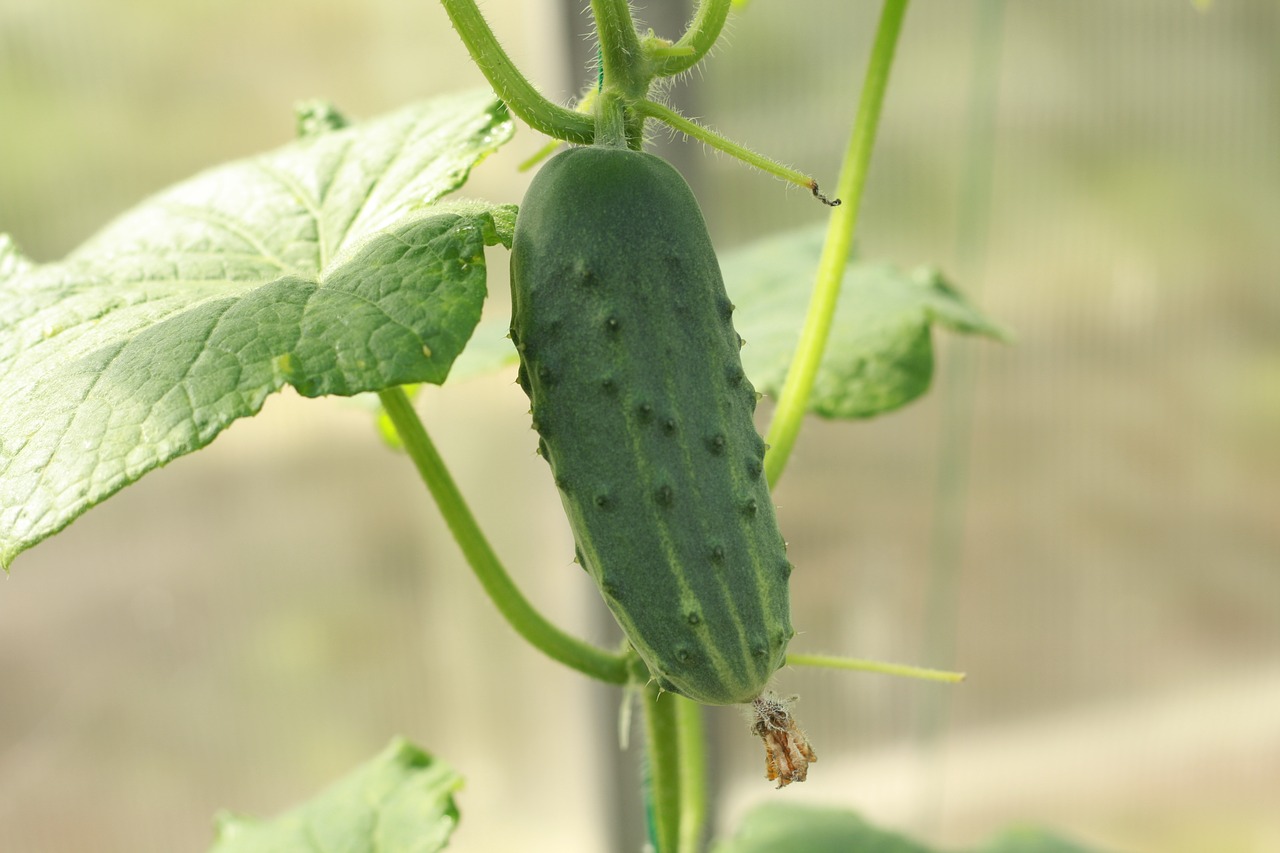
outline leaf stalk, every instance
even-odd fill
[[[624,684],[628,682],[628,660],[624,655],[608,652],[567,634],[539,613],[519,590],[492,548],[465,501],[402,387],[394,387],[378,392],[381,402],[422,479],[435,500],[446,523],[483,588],[508,623],[529,643],[553,659],[582,673],[607,683]]]
[[[595,124],[591,117],[560,106],[545,98],[519,70],[502,47],[474,0],[441,0],[442,5],[472,58],[497,94],[512,112],[534,129],[549,136],[579,144],[590,144],[594,138]]]
[[[788,665],[847,670],[889,675],[937,682],[956,683],[963,681],[967,677],[965,673],[863,659],[811,654],[796,654],[788,653],[785,660]]]
[[[718,39],[724,27],[731,5],[731,0],[700,0],[686,31],[678,41],[671,45],[659,45],[656,39],[645,41],[646,52],[654,61],[654,72],[660,76],[674,76],[690,69],[705,57]]]

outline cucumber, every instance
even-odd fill
[[[621,628],[661,688],[707,704],[740,704],[756,698],[783,660],[791,636],[788,584],[791,569],[763,473],[764,442],[752,424],[757,395],[743,372],[730,304],[702,214],[687,184],[674,168],[651,154],[618,148],[577,147],[558,154],[536,174],[517,215],[511,259],[512,339],[520,356],[519,383],[528,395],[540,453],[550,465],[577,544],[576,560],[589,572]]]

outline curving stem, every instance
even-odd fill
[[[594,140],[595,123],[591,117],[560,106],[546,99],[521,73],[504,50],[473,0],[441,0],[442,5],[472,58],[497,94],[513,113],[537,131],[552,137],[579,144],[589,144]]]
[[[710,50],[721,34],[731,7],[731,0],[700,0],[687,30],[677,42],[671,45],[659,45],[646,42],[646,51],[653,60],[655,73],[660,76],[672,76],[688,70],[698,63]]]
[[[553,659],[587,675],[609,683],[624,684],[629,682],[628,658],[605,651],[565,633],[539,613],[517,588],[477,523],[403,389],[394,387],[379,392],[379,397],[406,450],[436,502],[446,523],[484,589],[508,623],[529,643]]]

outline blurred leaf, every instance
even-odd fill
[[[776,853],[780,851],[804,851],[810,853],[931,853],[931,848],[924,847],[898,835],[872,827],[854,813],[843,809],[775,803],[758,806],[746,814],[733,837],[714,846],[713,853]]]
[[[349,395],[412,382],[442,382],[474,329],[485,294],[484,246],[510,242],[514,207],[438,199],[464,183],[472,167],[512,135],[511,121],[489,93],[475,93],[423,103],[370,122],[301,139],[274,152],[209,171],[150,199],[112,224],[62,262],[35,267],[23,263],[8,241],[0,242],[0,463],[0,566],[148,471],[207,444],[236,419],[257,413],[269,394],[291,384],[304,396]]]
[[[23,256],[9,235],[0,233],[0,284],[11,278],[29,270],[34,265],[28,259]]]
[[[466,348],[458,358],[450,374],[450,380],[461,381],[498,372],[509,367],[513,383],[515,379],[515,366],[518,362],[517,353],[508,336],[510,323],[509,315],[487,317],[478,324],[473,335]]]
[[[216,819],[216,837],[210,853],[290,853],[306,851],[341,851],[345,853],[430,853],[444,849],[460,817],[452,796],[461,787],[462,779],[454,770],[406,741],[396,740],[382,753],[303,805],[272,820],[264,821],[223,813]]]
[[[978,849],[975,853],[1097,853],[1096,849],[1083,846],[1039,828],[1027,827],[1009,830]]]
[[[953,331],[1004,339],[1007,334],[972,307],[937,271],[926,268],[907,273],[887,264],[854,260],[848,266],[827,348],[810,400],[810,411],[828,418],[865,418],[893,410],[924,394],[932,380],[934,359],[931,328],[936,324]],[[742,352],[744,369],[760,393],[779,395],[805,318],[825,231],[806,229],[775,236],[728,253],[721,264],[729,294],[738,307],[733,322],[747,343]]]
[[[811,853],[939,853],[938,848],[922,845],[895,833],[875,828],[851,811],[837,808],[778,803],[768,803],[757,807],[744,816],[736,833],[729,839],[714,846],[713,853],[772,853],[795,850]],[[1041,829],[1021,828],[1006,832],[973,853],[1099,853],[1093,849],[1072,843]]]

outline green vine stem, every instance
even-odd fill
[[[644,45],[646,53],[653,60],[655,73],[660,76],[674,76],[688,70],[698,63],[710,50],[721,34],[731,6],[731,0],[701,0],[685,33],[676,43],[671,45],[659,44],[657,39],[646,40]]]
[[[670,693],[664,693],[651,681],[644,689],[642,700],[646,732],[646,752],[648,764],[648,783],[647,798],[651,821],[651,838],[657,853],[677,853],[682,809],[680,754],[681,750],[679,701],[683,698]]]
[[[713,148],[728,154],[760,170],[807,189],[817,198],[832,207],[840,206],[840,199],[830,200],[820,192],[817,181],[800,171],[784,166],[745,147],[731,141],[664,106],[644,98],[632,106],[639,115],[661,121],[684,135],[696,139]]]
[[[857,217],[893,59],[908,0],[886,0],[880,17],[855,121],[837,185],[837,196],[850,202],[831,213],[816,279],[816,283],[798,345],[790,366],[766,439],[770,449],[763,464],[770,487],[776,484],[786,466],[796,441],[826,345],[857,222]]]
[[[706,748],[701,705],[672,693],[669,698],[674,700],[679,762],[679,802],[680,804],[677,853],[699,853],[705,829],[707,814]]]
[[[501,45],[477,6],[475,0],[440,0],[445,10],[473,60],[488,80],[494,91],[507,105],[510,110],[534,129],[548,136],[580,144],[593,142],[595,125],[591,117],[560,106],[543,97],[516,67]]]
[[[823,655],[787,653],[786,664],[790,665],[858,671],[948,683],[957,683],[965,680],[965,673],[870,660]]]
[[[543,97],[513,64],[473,0],[440,0],[469,53],[495,91],[513,113],[536,130],[556,139],[584,145],[597,141],[639,149],[643,143],[643,123],[648,118],[659,120],[677,131],[768,173],[809,189],[814,196],[832,207],[840,204],[822,195],[814,178],[754,152],[647,98],[654,77],[682,73],[707,54],[722,32],[731,0],[701,0],[685,35],[673,46],[651,34],[642,41],[636,32],[627,0],[590,0],[599,38],[603,82],[592,110],[562,108]],[[541,151],[532,161],[545,156]]]
[[[477,523],[403,389],[395,387],[378,392],[381,402],[422,479],[435,500],[446,523],[484,589],[508,623],[528,642],[551,658],[591,677],[613,684],[628,683],[628,661],[624,655],[607,652],[565,633],[539,613],[517,588]]]
[[[638,134],[630,133],[627,125],[625,109],[621,100],[612,92],[607,91],[601,93],[595,102],[596,144],[618,148],[630,147],[631,138],[638,138]]]
[[[603,74],[603,92],[618,92],[625,103],[644,97],[654,74],[641,47],[627,0],[591,0],[591,7],[595,20],[600,49],[600,58]]]

